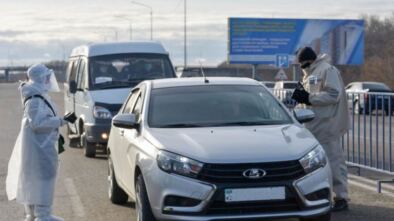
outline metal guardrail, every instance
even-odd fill
[[[349,107],[351,111],[351,130],[343,137],[342,142],[343,148],[347,156],[347,160],[350,165],[385,173],[390,175],[394,175],[393,148],[392,132],[394,109],[394,93],[367,92],[347,93]],[[378,192],[381,193],[381,183],[394,182],[394,180],[388,181],[378,181]]]
[[[343,137],[342,142],[342,146],[345,152],[348,164],[352,167],[356,167],[385,173],[391,176],[394,175],[394,168],[393,133],[394,109],[394,93],[366,92],[359,92],[355,93],[347,93],[348,102],[351,124],[350,129]],[[274,90],[273,94],[279,98],[289,109],[293,109],[296,105],[295,101],[291,99],[292,90]],[[378,192],[381,192],[381,183],[394,182],[394,180],[388,181],[378,181]]]

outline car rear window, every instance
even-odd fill
[[[364,83],[363,85],[363,89],[375,90],[384,91],[391,91],[391,89],[386,85],[382,83]]]
[[[297,87],[297,83],[284,83],[284,89],[295,89]]]

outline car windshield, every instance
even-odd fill
[[[151,95],[149,110],[148,123],[150,127],[157,128],[201,127],[232,126],[267,125],[286,124],[292,123],[292,119],[276,99],[263,86],[237,85],[209,85],[205,86],[190,86],[153,89]]]
[[[391,89],[386,85],[382,83],[364,83],[363,85],[363,89],[375,90],[384,91],[391,91]]]
[[[117,54],[115,55],[109,55],[92,57],[89,61],[90,83],[91,89],[101,89],[125,87],[132,87],[144,80],[166,78],[174,77],[175,74],[167,55],[153,54]]]

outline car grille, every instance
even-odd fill
[[[301,210],[298,204],[297,197],[293,193],[288,187],[286,190],[286,200],[276,201],[268,201],[246,202],[226,203],[224,200],[224,191],[222,190],[218,191],[215,195],[212,202],[208,207],[207,214],[212,215],[237,215],[262,213],[283,212],[292,212]]]
[[[209,182],[214,183],[261,183],[281,181],[289,181],[297,179],[302,177],[306,175],[299,161],[286,161],[284,162],[256,163],[238,164],[205,164],[198,177],[200,180]],[[266,175],[260,179],[253,179],[247,178],[243,176],[244,171],[252,168],[261,169],[266,171]]]

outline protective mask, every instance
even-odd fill
[[[311,66],[311,62],[307,62],[301,65],[302,70],[303,69],[306,69],[310,67]]]

